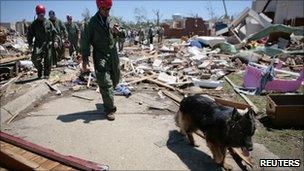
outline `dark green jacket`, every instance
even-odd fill
[[[59,37],[62,38],[67,38],[68,34],[66,28],[64,24],[61,20],[57,19],[54,21],[50,20],[53,24],[57,32],[57,35],[61,36]]]
[[[43,20],[45,21],[40,21],[37,19],[33,21],[33,22],[29,27],[27,34],[27,38],[29,46],[32,46],[33,44],[33,38],[35,38],[34,46],[36,47],[40,47],[43,45],[49,45],[49,44],[59,40],[56,40],[55,35],[57,34],[56,30],[53,25],[49,20],[45,19]]]
[[[74,23],[68,24],[68,23],[64,26],[66,26],[66,28],[68,35],[68,39],[71,41],[77,42],[78,40],[78,35],[79,31],[78,27],[76,23]]]
[[[81,41],[82,55],[84,61],[86,62],[88,61],[88,57],[90,54],[90,45],[94,46],[93,47],[93,57],[100,56],[99,54],[103,55],[112,53],[116,49],[114,45],[113,34],[112,36],[111,30],[109,24],[109,22],[104,23],[101,18],[97,12],[90,20],[89,23],[85,24],[84,32],[83,32]]]

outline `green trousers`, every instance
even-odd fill
[[[120,72],[119,59],[118,57],[116,48],[115,47],[111,53],[106,53],[100,52],[94,53],[93,51],[94,61],[94,65],[97,78],[97,82],[99,86],[103,101],[104,105],[105,112],[108,113],[116,110],[116,108],[114,104],[114,88],[116,87],[120,80]]]
[[[73,53],[75,50],[77,54],[79,51],[78,45],[78,41],[76,40],[69,40],[70,42],[69,50],[69,54],[71,57]]]
[[[41,77],[42,75],[42,71],[44,76],[49,76],[51,71],[51,63],[52,53],[51,49],[49,45],[44,45],[42,46],[35,46],[33,51],[31,59],[33,63],[35,68],[37,69],[38,73],[38,77]]]
[[[65,50],[64,44],[61,38],[57,38],[61,41],[58,42],[58,46],[59,46],[56,50],[53,46],[52,48],[52,52],[51,65],[57,65],[57,61],[58,62],[64,58],[64,54]]]

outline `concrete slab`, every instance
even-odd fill
[[[189,170],[222,170],[212,161],[211,154],[204,140],[196,136],[195,138],[200,147],[196,148],[190,146],[178,132],[174,122],[174,115],[170,114],[159,114],[158,111],[147,111],[148,103],[156,103],[151,105],[169,104],[170,100],[161,101],[153,100],[157,97],[136,93],[129,98],[116,95],[115,99],[118,109],[115,121],[110,122],[106,120],[103,114],[102,102],[99,95],[94,91],[88,91],[80,92],[84,95],[93,99],[93,101],[82,99],[75,97],[64,97],[53,100],[40,106],[37,111],[29,112],[29,117],[16,121],[4,128],[4,131],[13,135],[54,150],[66,155],[73,155],[82,158],[100,163],[109,165],[111,170]],[[229,154],[227,161],[237,170],[240,170]],[[262,157],[264,152],[260,150],[258,155]],[[142,106],[137,102],[142,101]]]
[[[40,84],[35,84],[32,89],[21,96],[8,103],[2,107],[1,108],[1,127],[4,122],[5,122],[11,117],[15,115],[17,115],[23,110],[24,110],[31,105],[32,105],[32,103],[36,101],[50,92],[50,91],[49,87],[45,84],[41,82]]]

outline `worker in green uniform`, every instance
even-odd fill
[[[114,104],[114,89],[119,82],[120,78],[119,60],[116,47],[114,43],[113,37],[109,23],[109,12],[111,8],[112,4],[112,0],[96,0],[96,3],[99,10],[90,20],[85,26],[84,31],[81,42],[83,63],[82,70],[84,71],[88,71],[87,66],[89,63],[88,57],[90,54],[90,44],[93,48],[93,59],[97,80],[100,90],[102,96],[105,113],[108,120],[114,120],[115,118],[114,113],[116,112],[116,108]]]
[[[56,39],[55,34],[56,36],[56,31],[53,25],[50,21],[45,18],[45,7],[41,5],[37,5],[36,8],[37,19],[33,21],[33,22],[29,27],[27,34],[27,39],[29,46],[30,51],[32,51],[32,58],[31,58],[34,65],[38,72],[38,78],[41,78],[43,73],[44,77],[44,78],[48,79],[49,76],[51,71],[51,59],[52,55],[51,48],[52,47],[58,48],[58,39]],[[33,40],[35,37],[34,46],[33,45]]]
[[[59,40],[59,48],[56,48],[55,50],[54,46],[52,50],[53,52],[52,65],[57,65],[57,62],[64,58],[64,50],[65,52],[64,42],[68,41],[67,40],[68,32],[67,34],[66,28],[63,22],[56,17],[55,12],[51,10],[50,12],[49,10],[49,19],[53,24],[57,32],[56,36]]]
[[[72,21],[72,17],[71,15],[67,15],[66,18],[67,18],[67,22],[65,26],[68,34],[69,48],[69,54],[71,57],[74,52],[78,53],[79,48],[78,47],[79,32],[79,28],[78,28],[77,24]]]

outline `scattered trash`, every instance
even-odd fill
[[[115,95],[122,95],[127,97],[128,99],[129,95],[130,97],[132,93],[131,92],[125,85],[120,84],[116,86],[115,91]]]

